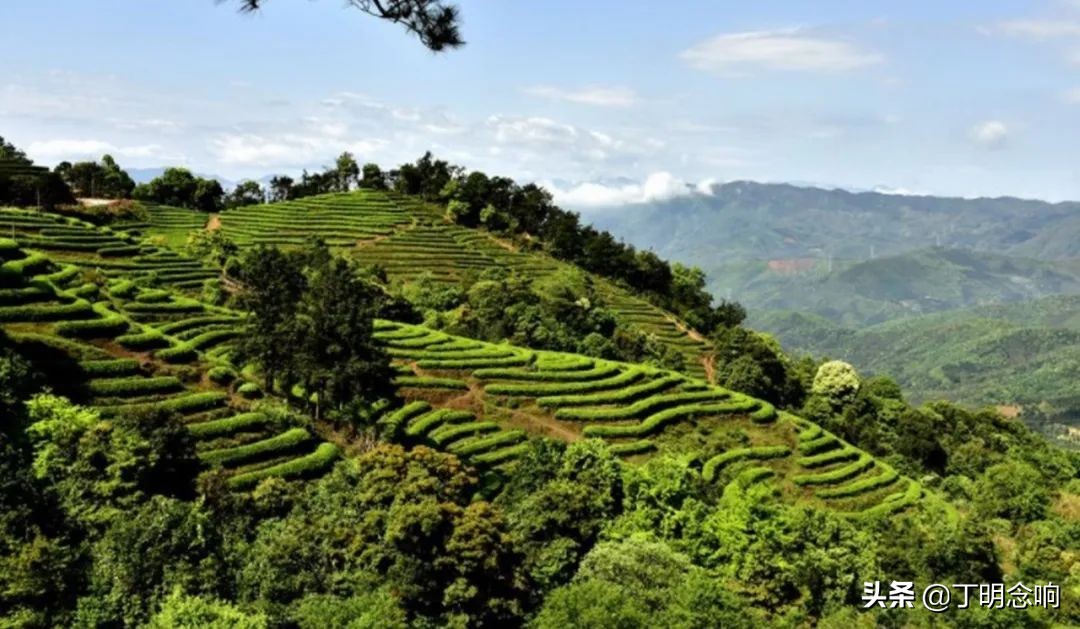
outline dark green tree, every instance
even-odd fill
[[[348,0],[347,5],[377,18],[401,25],[409,32],[417,36],[426,47],[435,52],[460,47],[465,43],[461,37],[459,28],[460,18],[459,11],[455,5],[447,4],[442,0]],[[241,6],[243,11],[254,11],[261,8],[266,0],[241,0]]]

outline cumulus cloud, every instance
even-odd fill
[[[988,148],[998,148],[1004,145],[1008,138],[1010,133],[1006,124],[999,120],[987,120],[974,125],[970,131],[969,135],[972,141],[981,146]]]
[[[558,204],[571,208],[590,208],[609,207],[666,200],[679,196],[690,194],[693,189],[690,185],[665,170],[648,175],[642,182],[611,185],[593,182],[588,182],[566,187],[562,187],[550,182],[542,183],[551,193]]]
[[[106,153],[117,157],[141,158],[154,157],[164,157],[161,146],[153,144],[122,146],[99,140],[73,139],[55,139],[51,140],[32,142],[26,148],[29,155],[37,161],[47,163],[84,158],[99,158]]]
[[[630,88],[618,86],[611,87],[593,86],[572,90],[546,85],[538,85],[526,88],[522,91],[528,94],[549,99],[602,107],[629,107],[637,103],[639,99],[636,93]]]
[[[231,166],[274,168],[284,166],[300,167],[331,159],[336,155],[346,151],[366,157],[378,151],[388,143],[381,139],[349,140],[343,134],[332,133],[328,135],[308,135],[286,134],[270,136],[254,134],[224,134],[211,140],[217,158],[220,163]]]
[[[1046,40],[1080,36],[1080,21],[1065,19],[1021,19],[1004,21],[990,26],[981,27],[981,31],[988,34],[997,34],[1035,40]]]
[[[717,178],[706,178],[696,184],[695,189],[698,193],[707,196],[712,196],[714,192],[713,187],[721,183]]]
[[[884,58],[876,53],[862,50],[845,41],[811,35],[802,29],[785,29],[721,34],[697,44],[681,53],[680,57],[691,66],[703,70],[726,75],[736,75],[755,70],[777,70],[823,72],[844,72],[862,68],[880,63]]]

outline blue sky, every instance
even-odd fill
[[[184,166],[232,179],[322,167],[344,149],[388,167],[430,150],[465,166],[549,184],[572,207],[632,202],[680,193],[688,183],[749,179],[970,196],[1014,195],[1055,200],[1080,198],[1080,0],[1032,2],[679,1],[461,0],[467,47],[435,56],[397,27],[344,8],[338,0],[268,0],[260,15],[240,16],[233,1],[189,0],[3,0],[0,48],[0,133],[46,164],[112,153],[126,167]]]

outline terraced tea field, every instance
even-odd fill
[[[232,487],[246,489],[268,476],[288,478],[318,475],[338,458],[339,448],[316,437],[306,428],[254,408],[249,399],[259,392],[237,378],[236,370],[224,360],[213,360],[214,348],[223,348],[237,333],[235,314],[220,312],[166,290],[137,288],[131,280],[119,278],[104,286],[82,281],[75,265],[59,265],[43,254],[22,250],[14,240],[0,239],[0,326],[16,349],[62,386],[57,392],[98,410],[102,415],[162,411],[178,413],[197,439],[198,456],[209,466],[222,467]]]
[[[332,247],[348,247],[393,234],[397,228],[415,223],[417,212],[424,212],[419,205],[393,198],[387,194],[370,191],[358,191],[349,193],[323,195],[291,201],[232,209],[220,214],[221,230],[238,244],[301,245],[314,237],[320,238]]]
[[[99,227],[81,220],[38,211],[9,209],[0,209],[0,234],[12,239],[21,247],[33,252],[47,254],[55,262],[68,265],[71,273],[76,273],[80,270],[98,271],[109,277],[121,277],[151,281],[164,287],[176,289],[200,289],[206,280],[218,277],[219,272],[166,247],[148,243],[135,231],[119,228]]]
[[[816,501],[853,516],[889,513],[909,507],[924,494],[919,484],[813,424],[786,413],[779,413],[769,404],[680,373],[566,354],[539,352],[456,337],[419,326],[380,321],[377,334],[403,372],[398,379],[401,395],[412,402],[389,420],[398,435],[461,453],[483,449],[480,459],[488,463],[507,463],[519,455],[528,436],[541,435],[565,440],[600,438],[619,454],[637,461],[656,451],[701,452],[691,464],[710,483],[772,482],[790,498]]]
[[[615,453],[637,462],[663,450],[700,453],[690,464],[708,483],[770,482],[791,499],[817,501],[850,515],[888,513],[909,507],[924,495],[921,487],[877,460],[802,419],[775,410],[770,404],[677,372],[585,357],[479,342],[416,326],[377,320],[377,338],[385,345],[399,371],[396,383],[405,404],[378,420],[390,437],[405,444],[424,444],[454,453],[480,468],[512,465],[531,437],[546,436],[569,441],[585,438],[604,439]],[[207,305],[173,289],[149,287],[121,275],[89,282],[76,264],[51,259],[54,251],[65,257],[82,250],[59,247],[47,253],[22,248],[15,240],[0,240],[0,326],[18,349],[65,386],[60,392],[107,415],[158,409],[179,413],[197,439],[199,455],[208,467],[222,467],[234,487],[245,490],[267,476],[310,477],[327,469],[339,455],[338,446],[320,439],[311,429],[266,412],[253,400],[264,395],[229,359],[230,347],[241,331],[241,313]],[[55,238],[49,226],[22,216],[15,219],[23,241]],[[91,228],[73,226],[83,238]]]
[[[568,265],[542,253],[521,251],[481,230],[469,229],[446,222],[436,209],[399,195],[366,190],[356,192],[316,196],[294,201],[227,210],[220,215],[221,229],[240,244],[300,245],[313,237],[319,237],[332,246],[343,249],[363,263],[381,267],[393,281],[413,282],[423,276],[444,284],[470,283],[484,270],[495,268],[512,270],[528,277],[541,278]],[[617,316],[628,326],[654,336],[683,356],[687,373],[699,377],[707,376],[703,362],[711,347],[671,315],[624,289],[600,278],[595,278],[595,283]]]
[[[174,249],[179,249],[183,247],[190,233],[205,228],[208,221],[207,213],[187,209],[164,206],[150,205],[147,209],[147,217],[145,221],[128,221],[115,224],[113,227],[138,234],[150,233],[154,236],[163,239],[165,245]]]

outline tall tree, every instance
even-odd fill
[[[283,252],[279,249],[260,246],[250,250],[243,258],[240,270],[240,280],[244,288],[239,294],[240,305],[249,313],[244,334],[237,346],[237,354],[240,359],[254,361],[262,370],[267,390],[271,391],[276,380],[281,375],[283,385],[291,386],[293,378],[293,361],[297,352],[298,334],[296,327],[296,314],[306,286],[306,281],[299,256]]]
[[[350,190],[359,183],[360,171],[359,166],[353,155],[348,152],[343,152],[337,159],[335,164],[336,182],[337,191],[342,192],[346,192]]]
[[[234,190],[229,194],[225,201],[225,207],[240,207],[262,203],[265,195],[263,188],[257,181],[251,180],[245,180],[238,184]]]
[[[447,4],[442,0],[347,0],[346,4],[369,15],[401,25],[409,32],[417,36],[426,47],[435,52],[460,47],[465,43],[460,34],[460,13],[455,5]],[[242,11],[256,11],[263,6],[265,0],[241,0]]]
[[[270,192],[271,200],[276,201],[284,201],[293,198],[292,192],[294,181],[291,177],[282,175],[272,177],[270,181]]]
[[[305,330],[301,352],[305,385],[308,391],[318,394],[317,400],[338,407],[363,399],[372,400],[392,397],[394,390],[392,384],[393,373],[388,356],[373,338],[375,315],[381,299],[381,290],[361,279],[353,263],[341,257],[332,257],[310,273],[310,283],[300,310],[298,327]]]
[[[359,187],[378,190],[386,189],[387,185],[386,178],[380,167],[374,163],[366,163],[362,169],[362,177],[359,183]]]

